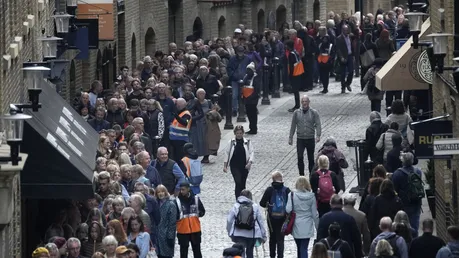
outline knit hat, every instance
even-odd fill
[[[49,258],[49,252],[46,248],[42,247],[38,247],[40,248],[35,249],[33,253],[32,254],[32,258],[38,258],[42,255],[47,255]]]
[[[256,69],[255,66],[254,62],[251,62],[247,67],[247,69],[250,69],[255,72]]]
[[[61,237],[55,237],[52,239],[52,243],[54,243],[57,247],[59,249],[63,247],[66,243],[66,242],[65,238]]]

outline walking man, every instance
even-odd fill
[[[291,145],[293,144],[293,137],[296,130],[297,134],[297,147],[298,167],[300,176],[304,176],[304,151],[306,148],[308,159],[308,168],[310,173],[312,172],[314,165],[314,157],[315,143],[320,141],[321,131],[321,126],[320,117],[318,111],[310,107],[310,100],[308,96],[304,95],[301,99],[301,106],[299,109],[295,110],[293,114],[288,143]]]

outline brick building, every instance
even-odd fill
[[[456,172],[459,168],[459,163],[456,155],[450,165],[448,160],[435,159],[435,178],[436,200],[436,214],[437,234],[444,239],[448,239],[446,231],[447,227],[451,225],[457,225],[459,218],[458,202],[459,194],[457,186],[457,177]],[[442,31],[448,33],[455,34],[456,37],[449,37],[448,53],[445,59],[445,66],[458,65],[453,63],[453,58],[459,56],[459,38],[456,38],[459,33],[459,4],[453,0],[434,0],[430,2],[430,15],[432,23],[432,31]],[[442,74],[434,74],[432,87],[434,116],[440,116],[446,113],[451,114],[450,118],[453,122],[453,132],[454,138],[458,138],[459,128],[459,104],[458,85],[455,85],[451,72],[446,71]],[[445,11],[443,22],[437,9],[443,8]]]

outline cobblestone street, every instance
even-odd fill
[[[259,115],[258,134],[254,136],[249,136],[255,149],[255,161],[249,175],[246,187],[254,193],[254,201],[258,203],[266,187],[270,185],[271,181],[270,173],[277,168],[283,171],[285,185],[292,188],[298,175],[296,152],[296,145],[288,146],[288,136],[292,114],[286,111],[293,106],[293,95],[283,94],[281,99],[271,99],[271,106],[261,106]],[[223,153],[229,140],[233,137],[232,130],[222,130],[222,139],[220,147],[219,156],[211,158],[211,164],[204,164],[204,181],[202,185],[202,200],[206,209],[206,215],[201,219],[202,225],[202,252],[204,257],[209,258],[221,257],[223,249],[232,245],[231,241],[226,232],[226,223],[227,213],[234,203],[234,183],[230,172],[226,174],[222,171],[224,157]],[[319,94],[320,88],[315,88],[312,92],[308,92],[311,100],[311,107],[317,109],[320,113],[322,125],[322,133],[321,142],[316,145],[316,150],[321,146],[327,137],[332,136],[336,138],[339,147],[348,158],[349,150],[345,145],[346,140],[362,138],[369,123],[370,104],[366,95],[360,94],[360,85],[358,85],[358,78],[354,78],[353,92],[340,95],[340,84],[336,82],[331,83],[329,93],[325,95]],[[290,258],[296,257],[296,248],[293,238],[290,236],[286,238],[285,257]],[[352,168],[354,164],[350,164],[350,168],[345,170],[345,179],[347,187],[356,184],[356,173]],[[265,257],[269,257],[268,243],[265,243]],[[264,257],[261,246],[258,251],[258,257]],[[178,244],[176,248],[178,253]]]

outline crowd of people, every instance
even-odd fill
[[[240,101],[244,104],[250,125],[247,133],[240,124],[234,128],[234,138],[229,141],[223,166],[223,172],[231,172],[235,183],[235,203],[228,214],[227,233],[235,245],[224,250],[223,257],[254,257],[254,248],[269,241],[269,257],[284,258],[284,237],[291,234],[296,241],[298,258],[307,258],[309,242],[315,240],[311,258],[343,257],[347,258],[378,257],[420,258],[449,257],[459,251],[459,227],[450,227],[448,231],[452,242],[447,245],[440,239],[432,235],[433,221],[429,219],[422,222],[424,235],[417,237],[423,194],[421,171],[413,166],[417,161],[411,149],[413,137],[409,124],[412,120],[406,110],[409,91],[401,101],[401,92],[386,92],[387,119],[384,123],[379,112],[384,94],[374,86],[375,74],[395,51],[395,39],[409,37],[408,21],[403,17],[404,7],[397,7],[391,11],[365,15],[361,24],[359,15],[329,13],[327,21],[306,22],[306,26],[295,20],[292,30],[286,23],[277,31],[266,30],[263,35],[255,33],[241,24],[230,37],[210,40],[197,39],[185,42],[182,48],[170,42],[168,52],[156,51],[153,56],[146,56],[134,67],[122,66],[116,82],[110,89],[104,89],[100,81],[93,81],[88,92],[82,92],[74,101],[74,108],[100,135],[96,157],[94,198],[82,202],[72,201],[62,209],[42,239],[42,246],[33,251],[32,258],[57,257],[80,258],[84,257],[131,258],[173,257],[176,241],[180,247],[180,257],[187,258],[190,244],[194,258],[206,257],[201,251],[201,230],[200,219],[207,213],[201,200],[202,164],[210,163],[210,157],[218,154],[221,134],[219,125],[226,109],[231,109],[233,117],[239,115]],[[332,137],[316,153],[316,146],[321,136],[320,112],[310,107],[311,99],[305,95],[300,99],[299,93],[321,85],[323,94],[328,93],[329,77],[341,82],[341,94],[351,90],[352,78],[360,73],[362,87],[372,102],[371,124],[366,133],[366,154],[377,164],[357,210],[355,196],[339,194],[345,191],[343,170],[350,165]],[[272,175],[272,185],[267,188],[258,205],[245,185],[254,159],[254,145],[245,135],[257,134],[258,101],[262,90],[262,66],[270,66],[269,91],[274,92],[272,63],[275,57],[279,59],[283,85],[294,94],[293,116],[288,142],[291,146],[296,132],[299,176],[292,190],[284,185],[282,172],[276,170]],[[222,98],[222,90],[231,85],[232,97],[231,107]],[[304,149],[307,153],[309,177],[305,177]],[[264,222],[263,209],[267,209],[267,228]],[[359,37],[364,39],[361,46],[356,45]]]

